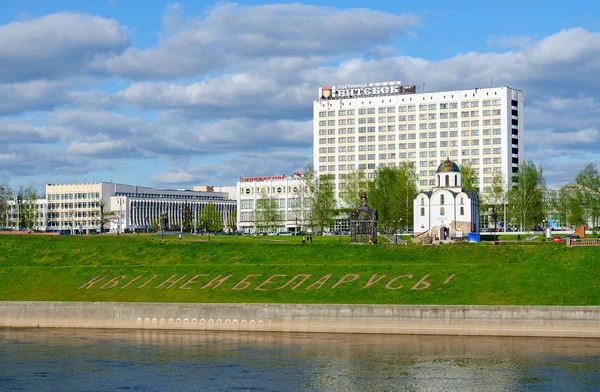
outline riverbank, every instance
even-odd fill
[[[410,245],[386,246],[371,245],[357,246],[337,242],[335,237],[315,237],[313,245],[302,245],[299,238],[282,237],[284,242],[274,242],[278,237],[256,239],[240,236],[220,236],[209,243],[174,239],[127,236],[7,236],[0,238],[0,301],[135,302],[164,303],[251,303],[426,305],[565,306],[597,306],[600,302],[600,282],[597,278],[600,247],[566,248],[563,243],[506,245],[460,244],[430,247]]]
[[[220,331],[345,333],[484,336],[576,337],[581,338],[600,338],[600,307],[448,306],[361,305],[251,304],[180,304],[136,303],[42,302],[0,302],[0,327],[81,328]]]

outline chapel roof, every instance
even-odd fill
[[[441,163],[438,168],[436,172],[436,173],[453,172],[460,172],[460,168],[458,166],[455,162],[450,161],[449,157],[447,157],[447,160]]]

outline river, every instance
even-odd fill
[[[600,339],[584,339],[377,335],[171,331],[53,329],[0,329],[0,391],[241,391],[565,391],[600,391]]]

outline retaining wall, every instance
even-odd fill
[[[38,327],[160,329],[215,330],[348,333],[465,335],[579,337],[600,337],[600,307],[536,307],[453,306],[325,305],[279,304],[196,304],[81,302],[0,302],[0,327]]]

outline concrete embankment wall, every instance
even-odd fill
[[[135,329],[235,330],[250,331],[406,334],[578,337],[600,337],[600,307],[453,306],[381,305],[313,305],[291,304],[198,304],[75,302],[0,302],[0,327],[120,328]]]

